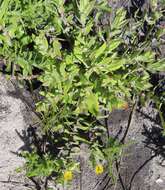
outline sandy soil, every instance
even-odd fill
[[[10,82],[6,80],[2,77],[0,77],[0,146],[0,190],[24,190],[24,180],[20,175],[15,172],[15,169],[23,165],[24,160],[20,157],[19,158],[18,154],[20,150],[24,145],[24,143],[20,136],[25,129],[27,125],[24,119],[24,116],[22,110],[26,109],[23,103],[19,98],[14,97],[9,93],[13,93],[15,89],[14,88]]]

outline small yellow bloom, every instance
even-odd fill
[[[98,175],[102,174],[104,170],[103,166],[100,164],[98,164],[95,168],[95,173]]]
[[[74,178],[73,177],[72,171],[65,171],[64,174],[64,180],[66,181],[70,181]]]

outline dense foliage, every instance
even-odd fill
[[[81,157],[81,145],[85,144],[89,147],[90,153],[90,161],[98,174],[102,173],[104,164],[108,166],[110,175],[113,173],[113,161],[117,159],[121,153],[123,145],[109,138],[107,122],[108,113],[115,109],[127,109],[132,107],[139,98],[151,91],[150,75],[155,72],[165,70],[165,66],[164,59],[160,58],[159,51],[159,47],[164,28],[159,27],[159,21],[163,15],[162,10],[156,11],[156,1],[152,1],[150,12],[141,12],[138,10],[131,17],[123,7],[115,11],[110,8],[105,0],[98,1],[94,0],[65,1],[59,0],[0,0],[0,6],[1,10],[0,15],[0,56],[5,60],[6,66],[5,71],[10,72],[19,79],[25,79],[33,88],[33,82],[37,80],[41,83],[40,92],[42,100],[36,103],[36,108],[41,117],[42,136],[40,140],[42,145],[38,148],[34,147],[33,151],[24,153],[27,161],[25,167],[28,177],[45,177],[45,180],[52,179],[59,183],[63,183],[72,179],[72,172],[79,169],[79,160],[74,158]]]

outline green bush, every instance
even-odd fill
[[[153,47],[152,39],[155,39],[157,44],[160,45],[160,38],[163,34],[164,30],[157,27],[157,22],[162,16],[162,12],[153,11],[148,14],[144,12],[140,17],[137,12],[134,17],[126,18],[126,11],[122,8],[115,11],[114,19],[108,19],[111,14],[112,9],[107,5],[107,1],[103,0],[99,1],[91,0],[68,1],[56,0],[1,0],[0,25],[0,56],[6,60],[7,66],[6,71],[12,70],[12,74],[19,79],[21,77],[32,82],[36,79],[42,83],[40,95],[44,98],[36,104],[36,110],[40,113],[42,122],[42,132],[47,145],[40,149],[34,148],[33,152],[23,154],[27,161],[25,167],[28,177],[44,177],[55,180],[56,183],[64,183],[65,179],[65,174],[71,178],[70,174],[64,172],[79,170],[79,161],[76,161],[75,156],[81,156],[81,144],[87,144],[90,151],[90,160],[94,168],[107,162],[109,169],[111,175],[113,168],[113,161],[117,159],[121,154],[123,145],[110,139],[108,133],[107,125],[99,121],[107,119],[108,113],[115,109],[126,109],[132,107],[141,95],[151,91],[150,74],[158,71],[165,70],[164,59],[160,59],[158,53]],[[102,22],[107,14],[107,19],[106,23]],[[37,68],[39,72],[36,75],[35,71]],[[146,31],[143,29],[147,27]]]

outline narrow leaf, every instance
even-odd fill
[[[99,110],[99,107],[98,98],[95,94],[91,93],[92,94],[88,95],[86,103],[87,105],[87,109],[88,107],[89,112],[96,116]]]

